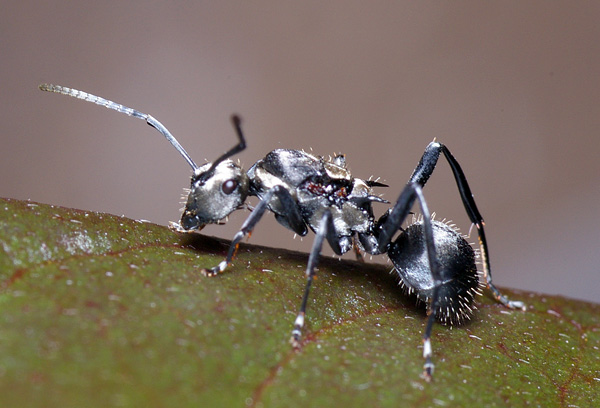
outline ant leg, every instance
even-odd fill
[[[359,262],[364,262],[364,257],[362,253],[362,251],[357,240],[358,238],[354,237],[356,238],[353,238],[352,246],[355,254],[356,260]]]
[[[336,235],[331,212],[329,210],[325,210],[320,222],[311,250],[307,264],[306,275],[307,281],[302,300],[299,312],[295,320],[290,342],[295,349],[299,349],[301,345],[300,341],[305,318],[307,303],[310,289],[316,273],[315,270],[318,264],[319,257],[321,252],[324,239],[327,238],[327,240],[336,254],[341,255],[343,251],[339,243]]]
[[[276,196],[285,210],[287,219],[291,228],[297,232],[306,230],[305,224],[295,201],[288,191],[280,185],[276,185],[267,192],[250,214],[232,240],[226,258],[215,267],[208,269],[203,269],[202,273],[206,276],[212,277],[224,271],[231,262],[238,247],[240,241],[246,236],[250,234],[255,226],[260,220],[269,206],[271,199]]]
[[[487,286],[490,290],[496,300],[508,308],[526,310],[525,304],[520,301],[512,301],[502,294],[495,286],[492,281],[491,270],[489,258],[489,251],[485,235],[484,228],[485,223],[477,207],[464,173],[460,165],[445,145],[435,141],[429,144],[413,173],[409,181],[417,183],[423,187],[431,175],[437,163],[440,153],[443,153],[451,168],[457,184],[458,189],[466,211],[471,221],[477,227],[484,274]]]
[[[441,274],[434,242],[433,231],[431,223],[431,216],[423,194],[421,185],[413,182],[409,182],[402,191],[396,203],[381,226],[378,240],[380,249],[388,246],[394,234],[399,230],[401,225],[409,214],[412,207],[416,199],[418,199],[423,219],[423,226],[426,249],[432,277],[434,285],[432,295],[432,300],[429,306],[429,314],[423,338],[423,356],[425,360],[424,369],[422,376],[427,381],[431,380],[434,368],[431,357],[432,357],[431,336],[432,328],[435,321],[435,313],[439,299],[439,288],[442,284]]]

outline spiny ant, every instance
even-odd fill
[[[232,121],[239,142],[213,162],[198,166],[163,124],[149,115],[91,94],[62,86],[42,84],[40,90],[63,94],[94,103],[143,120],[160,132],[184,158],[193,170],[189,194],[179,223],[173,223],[172,227],[180,232],[198,232],[207,224],[221,223],[232,212],[241,208],[250,195],[260,200],[234,237],[224,260],[214,267],[202,270],[206,276],[214,276],[224,271],[232,261],[239,242],[250,233],[267,210],[273,213],[278,222],[300,236],[305,236],[310,229],[316,234],[306,268],[306,284],[299,312],[294,323],[291,340],[293,346],[299,349],[309,293],[324,240],[338,256],[353,248],[374,255],[387,253],[403,286],[427,303],[428,317],[423,337],[424,377],[429,382],[433,372],[431,337],[432,326],[436,318],[446,324],[459,323],[472,315],[474,296],[478,293],[479,277],[475,262],[475,252],[458,231],[445,223],[433,220],[423,194],[423,188],[433,172],[442,153],[451,167],[466,212],[478,231],[480,253],[485,283],[497,301],[508,308],[526,310],[523,302],[510,300],[499,292],[492,282],[484,223],[462,169],[447,147],[436,141],[429,144],[412,174],[393,206],[377,219],[373,213],[372,203],[390,203],[371,192],[374,187],[388,187],[376,181],[355,178],[348,171],[343,154],[329,160],[299,150],[279,149],[273,150],[245,171],[229,158],[247,148],[240,118],[233,114]],[[422,218],[406,228],[400,228],[417,200]]]

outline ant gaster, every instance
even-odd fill
[[[448,224],[433,220],[422,191],[442,153],[450,165],[466,212],[478,231],[480,252],[485,283],[497,301],[511,309],[525,309],[523,302],[510,300],[500,293],[492,282],[483,218],[479,212],[462,169],[447,147],[436,141],[429,144],[410,178],[392,208],[376,220],[373,214],[372,203],[388,203],[372,193],[372,188],[386,186],[376,181],[359,179],[352,176],[346,167],[344,155],[338,155],[329,160],[298,150],[278,149],[272,151],[245,171],[229,158],[245,149],[246,145],[239,116],[231,116],[239,142],[213,162],[198,166],[166,128],[152,116],[88,93],[61,86],[42,84],[39,89],[70,96],[94,103],[143,120],[160,132],[184,158],[192,168],[191,186],[180,222],[172,225],[179,232],[199,231],[207,224],[220,223],[232,212],[242,207],[248,196],[257,196],[259,201],[232,240],[226,258],[215,267],[203,270],[204,275],[213,276],[224,271],[231,262],[240,241],[249,234],[267,210],[273,213],[279,223],[302,237],[312,230],[316,235],[309,257],[306,272],[307,281],[300,309],[294,323],[291,344],[299,349],[309,293],[324,239],[339,256],[355,247],[358,257],[361,250],[373,255],[387,253],[403,286],[428,304],[428,317],[423,338],[424,378],[429,381],[433,373],[431,331],[435,318],[446,324],[458,323],[471,316],[475,293],[479,293],[479,276],[475,263],[476,253],[460,233]],[[417,200],[422,217],[405,229],[401,227]]]

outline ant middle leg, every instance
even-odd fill
[[[320,221],[319,227],[316,233],[309,257],[306,270],[306,276],[307,280],[299,312],[295,320],[290,342],[295,349],[301,348],[301,338],[304,325],[307,303],[311,287],[316,273],[316,269],[323,244],[324,239],[326,239],[335,253],[338,255],[342,255],[344,251],[339,243],[339,238],[336,234],[331,211],[326,208]]]

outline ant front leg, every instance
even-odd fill
[[[269,204],[272,198],[277,197],[286,213],[286,219],[293,230],[298,231],[306,231],[306,227],[295,201],[288,191],[282,186],[276,185],[266,193],[243,224],[241,228],[235,235],[230,245],[226,258],[215,267],[208,269],[203,269],[202,272],[205,276],[211,277],[223,272],[232,261],[241,240],[250,234],[255,226],[260,220],[268,208],[269,210]]]
[[[520,301],[513,301],[509,299],[496,288],[492,281],[491,271],[489,257],[489,251],[485,235],[484,227],[485,223],[477,207],[464,173],[460,165],[446,146],[436,141],[429,144],[408,182],[417,183],[423,188],[433,172],[437,163],[440,153],[443,153],[451,168],[457,184],[458,189],[466,211],[472,223],[477,227],[484,275],[487,285],[496,300],[508,308],[526,310],[525,304]]]
[[[309,257],[306,270],[306,276],[307,280],[300,309],[295,321],[290,342],[295,349],[301,348],[301,341],[302,329],[304,325],[307,303],[310,290],[315,274],[324,239],[326,238],[333,250],[338,255],[342,255],[343,251],[339,243],[339,238],[336,234],[331,212],[326,208],[321,219]]]

